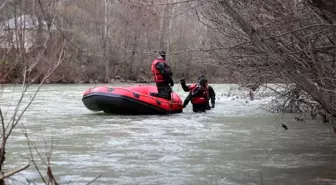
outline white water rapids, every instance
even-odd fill
[[[20,167],[29,162],[30,157],[24,130],[34,142],[42,157],[46,161],[46,155],[45,151],[49,151],[53,142],[51,165],[56,179],[62,184],[86,184],[99,175],[102,175],[92,184],[149,185],[173,185],[200,184],[251,185],[264,184],[285,185],[336,184],[335,154],[336,150],[335,134],[331,131],[332,127],[319,121],[307,120],[303,122],[296,122],[291,115],[284,116],[284,121],[290,130],[285,130],[280,127],[281,115],[268,113],[260,108],[271,100],[271,96],[257,96],[255,101],[248,101],[247,92],[242,92],[234,96],[220,96],[228,93],[231,85],[217,84],[212,85],[217,93],[216,108],[206,113],[193,113],[190,103],[183,113],[163,116],[132,116],[106,115],[102,113],[93,113],[86,109],[81,101],[83,92],[94,85],[46,85],[42,87],[35,100],[24,115],[19,125],[10,138],[7,148],[5,168],[9,170]],[[20,94],[20,86],[7,85],[0,99],[0,105],[8,120],[13,113],[14,105]],[[17,184],[28,184],[26,178],[37,183],[41,183],[40,177],[30,161],[30,166],[27,170],[12,177],[11,181]],[[187,95],[177,83],[174,88],[183,100]],[[42,171],[46,177],[46,170],[38,155],[34,153],[35,158]],[[28,102],[31,92],[25,97],[24,102]]]

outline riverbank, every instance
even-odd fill
[[[110,81],[91,79],[86,80],[76,79],[69,80],[65,79],[60,80],[46,79],[43,84],[93,84],[112,83],[139,83],[144,84],[153,83],[153,80],[146,78],[142,77],[136,80],[132,79],[125,79],[121,77],[117,77],[109,80]],[[238,82],[234,80],[226,80],[222,78],[215,78],[211,77],[213,78],[209,78],[209,83],[222,84],[237,84]],[[22,80],[18,79],[14,80],[9,80],[5,82],[0,82],[0,84],[22,84]],[[194,77],[190,78],[186,78],[187,83],[196,83],[197,81],[197,77]],[[182,77],[180,78],[174,78],[174,82],[176,83],[180,83],[180,79],[182,79]],[[40,84],[41,82],[42,81],[38,80],[30,84]]]

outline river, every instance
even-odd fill
[[[93,184],[148,185],[224,184],[229,185],[285,185],[336,184],[336,138],[330,125],[315,121],[295,122],[292,115],[285,116],[283,120],[290,129],[284,130],[280,125],[281,115],[268,113],[261,108],[271,97],[257,97],[255,101],[249,101],[245,98],[233,96],[220,96],[228,91],[233,85],[217,84],[213,85],[217,95],[216,108],[206,113],[193,114],[190,103],[183,113],[163,116],[131,116],[109,115],[101,113],[94,113],[85,108],[81,100],[82,93],[92,85],[44,85],[31,105],[22,118],[20,124],[10,138],[7,148],[5,168],[9,170],[22,166],[29,162],[29,151],[26,138],[23,132],[27,132],[44,159],[52,146],[51,165],[56,179],[62,184],[84,184],[101,175]],[[0,101],[0,105],[7,121],[13,112],[13,103],[19,98],[20,86],[7,85],[3,91]],[[27,180],[41,182],[38,174],[31,162],[31,166],[25,171],[13,176],[12,181],[18,184],[27,184]],[[38,155],[34,153],[35,158],[43,173],[46,174],[43,164]],[[181,88],[175,85],[174,90],[184,98],[187,94]],[[29,100],[31,93],[38,86],[33,86],[24,100],[25,104]]]

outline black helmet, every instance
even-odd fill
[[[207,79],[203,78],[202,77],[199,81],[199,84],[204,87],[206,87],[207,83]]]
[[[158,52],[159,55],[164,58],[166,57],[166,52],[162,50]]]
[[[206,79],[204,75],[202,74],[198,77],[198,81],[200,81],[202,79]]]

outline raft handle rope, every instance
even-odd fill
[[[153,100],[158,101],[159,101],[159,100],[151,96],[144,94],[142,94],[142,96],[147,97]],[[170,101],[168,100],[167,102],[163,102],[161,103],[165,103],[169,105],[170,104],[179,104],[171,100]],[[137,92],[131,91],[131,90],[120,87],[117,88],[120,89],[133,93],[133,94]],[[108,88],[110,88],[109,86]],[[113,89],[115,89],[114,87]],[[170,102],[172,103],[169,103]]]
[[[137,98],[141,97],[139,96],[141,95],[135,92],[133,92],[133,96]]]

